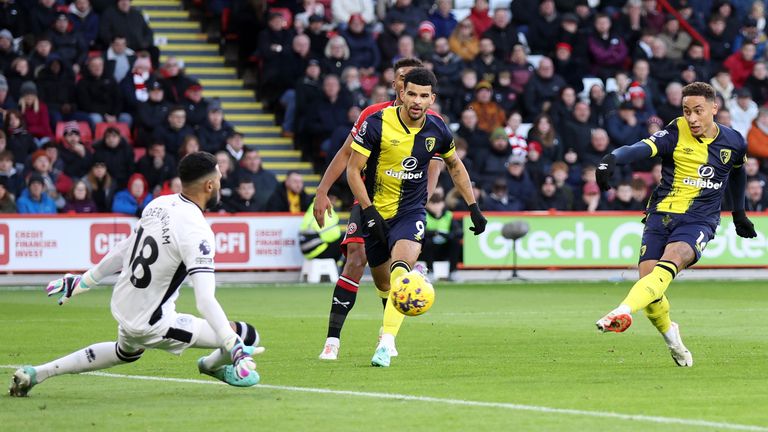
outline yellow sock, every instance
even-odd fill
[[[622,303],[630,308],[632,313],[645,308],[654,301],[661,298],[669,285],[676,275],[678,270],[674,263],[667,261],[659,261],[650,273],[636,282]]]
[[[662,298],[649,304],[645,309],[646,315],[654,326],[663,334],[667,332],[671,326],[670,309],[670,304],[666,296],[662,294]]]
[[[389,334],[396,337],[404,319],[405,315],[396,310],[392,302],[388,301],[386,305],[384,310],[383,325],[383,334]]]
[[[391,301],[387,301],[384,311],[383,324],[383,334],[389,334],[393,336],[397,336],[405,316],[401,313],[397,311]],[[394,282],[399,278],[410,271],[409,265],[402,261],[394,261],[390,268],[390,286],[394,287]]]
[[[394,268],[391,271],[390,282],[390,286],[394,286],[394,282],[399,278],[410,271],[406,268],[399,266]]]

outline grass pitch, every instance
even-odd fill
[[[391,430],[660,431],[741,430],[768,431],[768,357],[765,319],[768,303],[763,283],[675,281],[669,291],[673,314],[695,361],[694,368],[676,368],[660,336],[640,313],[626,334],[597,334],[593,323],[622,299],[631,284],[437,284],[437,303],[425,316],[406,319],[397,343],[400,354],[387,370],[369,366],[381,320],[381,305],[371,286],[363,286],[345,327],[338,362],[321,362],[317,358],[325,339],[331,289],[330,285],[261,285],[220,288],[217,295],[230,318],[255,323],[267,352],[257,360],[263,386],[243,390],[221,385],[197,373],[196,359],[207,352],[189,349],[179,358],[163,352],[147,352],[140,361],[105,371],[119,376],[57,376],[34,388],[27,399],[0,397],[0,430],[146,430],[387,431]],[[99,290],[77,297],[61,308],[39,291],[0,291],[0,375],[6,383],[12,372],[8,365],[39,364],[96,342],[114,340],[117,327],[109,312],[109,290]],[[192,290],[184,287],[177,310],[196,314]],[[180,379],[159,381],[129,379],[123,375]]]

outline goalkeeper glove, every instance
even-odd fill
[[[602,191],[608,191],[611,187],[609,181],[613,175],[616,163],[616,158],[613,154],[609,154],[603,157],[598,166],[596,172],[596,181],[598,185]]]
[[[85,292],[91,288],[84,282],[84,276],[67,273],[64,277],[52,281],[47,285],[46,290],[47,296],[50,297],[56,294],[61,294],[58,299],[58,304],[62,305],[68,301],[73,296]]]
[[[483,215],[478,206],[477,203],[474,203],[469,206],[471,221],[472,219],[473,226],[468,229],[473,232],[475,236],[479,235],[485,231],[487,220]]]
[[[226,344],[230,353],[233,367],[236,374],[239,378],[247,378],[251,373],[255,373],[256,365],[250,353],[256,354],[261,354],[266,350],[262,347],[253,347],[253,350],[248,349],[239,337],[235,336]]]
[[[747,217],[744,210],[740,210],[732,212],[733,221],[736,231],[737,235],[743,238],[755,238],[757,235],[753,224]]]

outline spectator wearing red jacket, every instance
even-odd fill
[[[737,52],[730,55],[723,63],[724,67],[728,69],[731,75],[732,82],[736,88],[742,87],[751,74],[755,64],[754,58],[756,53],[756,46],[751,41],[746,41]]]
[[[493,19],[489,15],[489,4],[487,0],[476,0],[469,16],[469,19],[473,22],[475,30],[477,34],[482,34],[493,25]]]
[[[51,128],[47,105],[38,98],[37,87],[33,81],[26,81],[21,85],[19,106],[27,125],[27,129],[34,138],[38,146],[50,140],[53,136]]]

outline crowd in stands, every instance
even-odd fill
[[[682,86],[697,80],[710,82],[718,92],[718,121],[739,131],[749,142],[747,208],[762,212],[768,202],[764,193],[768,159],[768,85],[765,2],[738,0],[671,0],[673,7],[705,39],[707,46],[686,32],[675,17],[661,10],[656,0],[517,0],[491,11],[487,0],[477,0],[461,14],[451,0],[332,0],[275,1],[215,0],[206,5],[219,12],[229,7],[243,58],[258,62],[261,73],[259,94],[266,106],[278,112],[284,136],[292,137],[307,159],[322,167],[340,147],[362,107],[394,98],[392,62],[405,57],[418,58],[439,77],[438,102],[432,107],[455,129],[456,145],[474,181],[476,196],[485,210],[640,210],[660,175],[660,161],[640,162],[618,172],[613,192],[601,193],[594,182],[595,164],[612,149],[635,142],[661,129],[680,114]],[[162,64],[145,16],[127,0],[0,0],[0,210],[7,212],[120,212],[135,215],[155,196],[178,191],[181,185],[173,173],[180,157],[199,148],[216,154],[223,170],[221,211],[304,211],[309,202],[300,173],[290,172],[283,183],[262,166],[259,150],[244,145],[244,137],[228,123],[221,102],[204,98],[201,83],[184,73],[183,59],[168,57]],[[446,211],[463,209],[445,172],[439,180]]]
[[[78,213],[111,212],[138,215],[154,196],[180,192],[181,184],[176,174],[176,163],[188,153],[203,149],[217,155],[223,175],[219,212],[262,211],[287,211],[303,214],[309,204],[301,174],[290,172],[285,182],[279,184],[275,175],[263,168],[258,150],[244,145],[243,137],[225,118],[223,106],[218,100],[204,99],[202,86],[194,78],[184,75],[183,60],[170,56],[161,64],[153,34],[143,13],[128,0],[0,0],[0,213]]]
[[[670,0],[670,4],[707,44],[687,33],[679,21],[653,0],[515,0],[491,11],[488,1],[442,0],[319,0],[254,2],[243,0],[216,2],[232,9],[232,17],[258,36],[256,42],[240,41],[262,70],[262,97],[266,105],[283,114],[283,135],[292,137],[308,159],[322,166],[337,152],[362,106],[392,99],[393,62],[405,57],[418,57],[439,79],[437,103],[433,107],[454,129],[457,149],[471,175],[482,209],[492,211],[541,210],[642,210],[652,188],[660,181],[660,161],[650,160],[626,167],[615,178],[615,189],[602,194],[595,182],[595,165],[611,150],[646,138],[680,115],[682,86],[697,80],[711,83],[717,91],[718,121],[739,131],[749,141],[748,209],[761,211],[766,208],[765,175],[768,170],[768,74],[766,67],[766,6],[763,0]],[[448,209],[463,210],[461,200],[452,195],[450,178],[443,172],[440,183]]]

